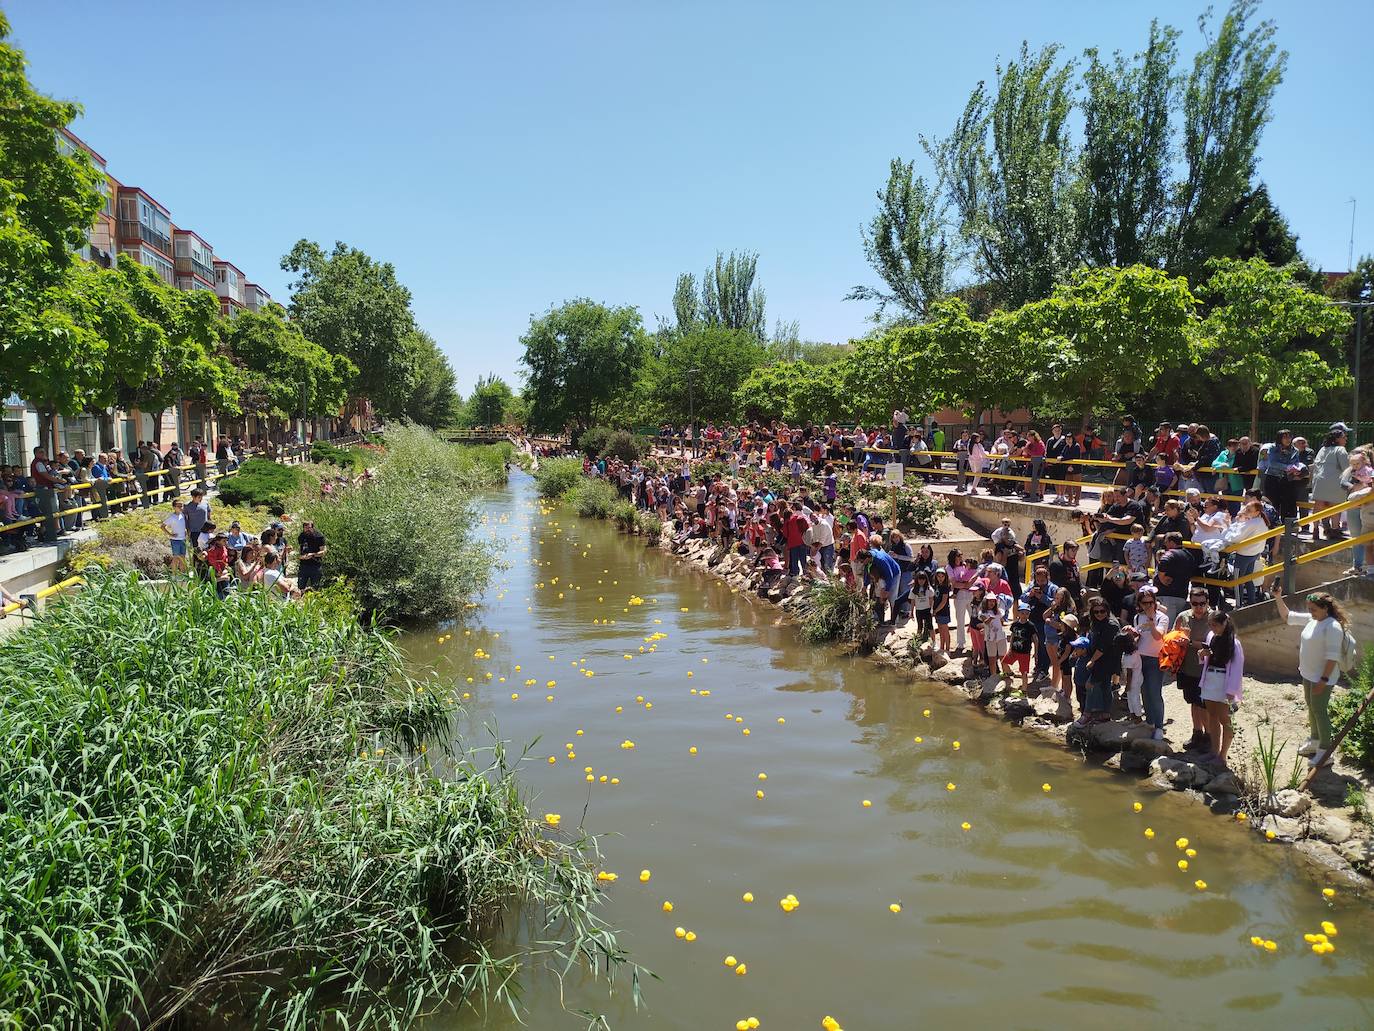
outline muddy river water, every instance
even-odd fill
[[[530,479],[516,473],[509,489],[483,503],[484,528],[509,563],[470,620],[441,645],[434,633],[412,634],[405,645],[414,661],[474,683],[461,734],[480,745],[494,726],[516,752],[530,746],[522,771],[536,814],[559,813],[565,833],[582,824],[601,839],[606,869],[618,875],[603,911],[636,961],[653,972],[636,1009],[625,977],[610,991],[604,982],[531,970],[522,980],[525,1027],[582,1028],[597,1013],[613,1028],[728,1029],[753,1016],[762,1029],[817,1029],[827,1014],[848,1031],[905,1028],[1374,1028],[1374,913],[1345,885],[1313,871],[1298,855],[1182,798],[1084,764],[1074,756],[996,724],[941,685],[916,682],[868,661],[805,645],[773,608],[746,598],[610,527],[558,509],[542,515]],[[509,1013],[461,1012],[430,1020],[431,1031],[520,1027]],[[1335,953],[1316,956],[1302,935],[1321,931],[1322,920],[1336,924]]]

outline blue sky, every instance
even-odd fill
[[[1074,0],[1053,3],[735,2],[478,3],[441,0],[250,0],[198,9],[182,3],[67,0],[9,0],[3,4],[39,87],[86,107],[76,131],[106,157],[116,178],[145,188],[279,300],[288,292],[278,261],[297,239],[342,240],[396,264],[419,318],[452,357],[464,390],[488,370],[513,380],[528,316],[574,295],[639,306],[649,326],[668,312],[675,275],[704,268],[718,249],[755,249],[770,318],[798,319],[805,339],[842,341],[867,330],[868,305],[841,300],[852,285],[873,282],[858,239],[892,156],[917,156],[917,133],[946,133],[974,84],[1022,42],[1133,51],[1143,43],[1151,14],[1182,29],[1185,56],[1199,44],[1195,20],[1205,0],[1151,4]],[[1310,259],[1325,269],[1346,268],[1352,194],[1360,197],[1355,253],[1374,251],[1374,141],[1360,69],[1368,43],[1368,3],[1267,0],[1262,12],[1276,21],[1291,63],[1262,150],[1260,171]]]

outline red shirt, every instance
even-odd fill
[[[857,561],[858,553],[863,550],[868,548],[868,539],[866,533],[856,524],[851,538],[850,549],[850,562]]]
[[[1175,434],[1170,434],[1166,437],[1161,434],[1155,438],[1154,450],[1163,454],[1168,454],[1176,458],[1181,450],[1181,439]]]
[[[804,534],[811,524],[802,513],[793,513],[787,519],[785,525],[785,537],[788,548],[804,546]]]

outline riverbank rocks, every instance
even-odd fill
[[[1151,777],[1155,784],[1161,787],[1177,790],[1202,787],[1214,778],[1212,773],[1199,765],[1188,761],[1166,756],[1162,756],[1154,759],[1150,766]]]
[[[1081,748],[1087,751],[1106,752],[1120,751],[1130,747],[1132,741],[1152,734],[1152,730],[1148,725],[1113,721],[1085,725],[1070,725],[1066,738],[1071,747]]]
[[[1286,789],[1278,792],[1262,806],[1263,810],[1281,817],[1293,818],[1306,813],[1312,806],[1311,798],[1295,789]]]
[[[1238,796],[1243,793],[1241,787],[1234,774],[1229,770],[1223,770],[1207,782],[1203,788],[1206,793],[1216,796]]]
[[[1350,822],[1337,814],[1319,810],[1312,818],[1310,828],[1310,834],[1336,845],[1344,844],[1354,837],[1355,831]]]

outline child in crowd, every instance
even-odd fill
[[[909,596],[912,614],[917,624],[917,641],[923,641],[934,637],[932,609],[935,596],[928,572],[919,568],[914,574]]]
[[[940,650],[948,654],[951,649],[950,635],[951,607],[953,599],[953,589],[947,569],[941,565],[934,573],[931,581],[932,597],[931,611],[938,631]]]
[[[995,672],[1001,668],[1003,657],[1007,654],[1008,648],[1007,634],[1003,624],[998,599],[994,597],[983,597],[979,609],[979,619],[981,646],[988,671]]]
[[[1142,669],[1141,656],[1138,649],[1140,634],[1134,626],[1126,626],[1118,634],[1116,640],[1117,648],[1121,655],[1121,672],[1113,679],[1125,690],[1131,723],[1139,723],[1143,721],[1142,686]]]
[[[1015,668],[1020,670],[1020,690],[1022,694],[1028,693],[1029,685],[1030,662],[1036,639],[1035,628],[1030,620],[1031,606],[1026,602],[1017,602],[1014,619],[1007,631],[1009,641],[1008,651],[1003,665],[1009,677]]]
[[[1130,576],[1146,575],[1149,557],[1149,544],[1143,538],[1144,528],[1140,523],[1135,523],[1130,526],[1131,539],[1125,542],[1123,549],[1123,554],[1127,564],[1127,571]]]

